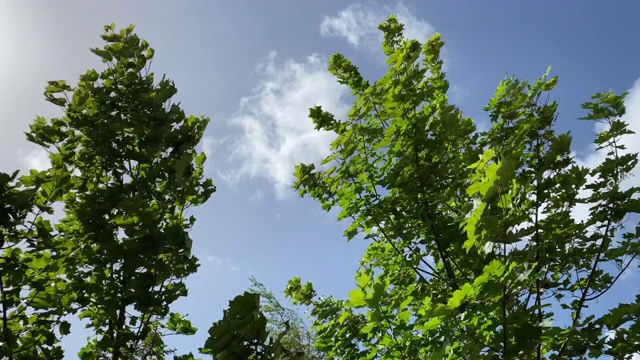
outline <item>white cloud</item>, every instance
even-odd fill
[[[207,261],[210,263],[215,264],[213,265],[218,266],[222,265],[223,262],[222,259],[218,258],[218,257],[213,255],[209,255],[207,258]]]
[[[318,105],[340,117],[348,112],[348,104],[342,100],[348,93],[346,87],[339,84],[327,70],[327,63],[319,55],[311,55],[301,62],[289,60],[280,65],[276,63],[276,52],[272,52],[265,61],[258,66],[257,70],[260,80],[252,95],[241,99],[237,113],[229,120],[230,124],[239,128],[242,132],[232,141],[230,161],[240,160],[238,169],[232,171],[224,176],[229,182],[244,177],[257,177],[265,179],[272,183],[278,197],[282,198],[289,192],[293,179],[294,166],[301,162],[317,162],[329,153],[329,145],[335,134],[315,130],[312,122],[308,116],[310,107]]]
[[[233,271],[238,271],[239,269],[230,258],[225,258],[224,260],[217,256],[213,255],[209,255],[206,259],[208,263],[210,263],[215,266],[218,267],[224,265],[229,269]]]
[[[334,77],[326,71],[327,65],[325,59],[315,54],[300,62],[290,59],[281,64],[276,63],[276,52],[271,52],[265,62],[258,65],[257,70],[260,80],[252,95],[241,99],[238,111],[228,122],[241,129],[241,134],[232,141],[230,161],[239,161],[233,170],[218,171],[218,178],[234,186],[242,177],[263,178],[273,184],[277,197],[281,198],[291,192],[294,166],[302,162],[317,162],[329,153],[329,145],[335,134],[316,131],[308,115],[309,108],[318,104],[339,118],[346,114],[349,106],[343,99],[349,95],[347,87],[338,84]],[[342,37],[357,48],[378,49],[383,35],[376,27],[393,12],[405,26],[405,36],[424,42],[436,31],[428,22],[419,19],[401,2],[394,6],[382,5],[377,6],[351,5],[332,17],[326,17],[321,25],[321,33],[325,36]],[[212,149],[210,139],[203,142],[203,149],[210,153]],[[463,90],[455,88],[461,94]]]
[[[404,35],[408,38],[417,40],[424,43],[435,31],[434,27],[426,21],[417,18],[411,10],[401,2],[393,6],[372,3],[371,5],[353,4],[342,10],[336,16],[327,16],[321,24],[320,31],[323,36],[343,38],[350,44],[356,48],[376,51],[380,48],[380,44],[382,39],[382,32],[378,29],[378,25],[386,20],[389,15],[395,14],[400,22],[404,24]]]
[[[41,148],[39,149],[35,149],[29,152],[24,158],[24,164],[27,169],[33,169],[41,171],[42,170],[48,169],[51,165],[48,152]]]

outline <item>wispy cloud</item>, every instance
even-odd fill
[[[308,57],[303,61],[287,60],[280,64],[277,61],[277,54],[273,51],[256,69],[260,79],[251,96],[241,98],[238,111],[229,120],[230,124],[240,130],[240,134],[232,140],[230,161],[237,167],[223,176],[232,183],[242,178],[263,178],[273,184],[277,197],[282,198],[291,192],[290,187],[292,183],[294,166],[301,162],[316,162],[328,154],[330,143],[335,135],[331,133],[317,131],[308,116],[310,106],[319,105],[340,117],[348,112],[348,104],[343,100],[348,94],[346,87],[339,84],[327,70],[326,60],[315,54]]]
[[[224,266],[233,271],[238,271],[239,269],[230,258],[225,258],[224,260],[217,256],[213,255],[210,255],[206,257],[207,262],[217,267]]]
[[[229,119],[229,123],[240,130],[240,134],[230,141],[231,154],[228,160],[233,164],[230,170],[218,170],[218,178],[235,185],[241,178],[263,178],[273,185],[277,197],[282,198],[293,193],[290,189],[293,179],[293,168],[300,162],[317,162],[329,154],[329,145],[335,134],[316,131],[308,116],[310,106],[318,105],[340,117],[346,114],[350,105],[344,99],[350,95],[347,88],[337,83],[334,77],[328,73],[326,59],[316,53],[301,61],[289,59],[279,63],[276,52],[272,52],[256,69],[260,80],[251,95],[241,99],[237,112]],[[379,48],[381,33],[376,27],[393,12],[405,26],[405,35],[424,42],[435,31],[428,22],[416,18],[412,11],[401,2],[393,6],[372,4],[368,5],[357,4],[349,6],[334,16],[327,16],[320,26],[322,35],[343,38],[358,49]],[[212,152],[214,143],[211,138],[202,143],[205,151]]]
[[[208,262],[216,266],[221,266],[223,262],[220,258],[214,255],[210,255],[208,256],[207,257],[207,262]]]
[[[378,25],[386,20],[390,14],[395,14],[400,22],[404,24],[404,36],[424,43],[435,31],[434,27],[427,21],[417,18],[414,12],[400,1],[393,6],[385,4],[370,3],[366,5],[362,4],[353,4],[340,11],[334,16],[326,16],[320,26],[320,31],[323,36],[342,38],[356,48],[375,52],[379,50],[383,34],[378,29]]]

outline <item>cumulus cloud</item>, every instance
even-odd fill
[[[379,49],[382,38],[382,34],[378,29],[378,25],[386,20],[390,14],[395,14],[400,22],[404,24],[404,33],[406,37],[423,42],[427,40],[429,36],[435,33],[434,27],[426,21],[417,18],[411,10],[401,2],[393,6],[373,3],[369,5],[357,4],[353,4],[342,10],[336,16],[327,16],[321,24],[320,31],[323,36],[342,38],[356,48],[376,51]]]
[[[317,55],[311,55],[303,61],[286,60],[281,64],[276,63],[277,54],[273,52],[256,69],[260,79],[251,96],[241,98],[238,111],[229,120],[231,125],[242,131],[232,140],[230,160],[237,164],[237,168],[225,174],[224,178],[231,182],[245,177],[265,179],[273,184],[277,196],[281,198],[291,192],[290,187],[293,181],[293,171],[295,166],[301,162],[317,162],[329,154],[329,146],[335,135],[331,133],[317,131],[308,116],[310,107],[318,105],[340,117],[346,114],[349,105],[343,100],[348,94],[347,88],[339,84],[327,70],[326,61]]]
[[[288,194],[293,180],[292,170],[300,162],[317,162],[329,153],[329,145],[335,134],[316,131],[308,117],[308,110],[311,106],[318,105],[340,117],[346,114],[349,106],[344,100],[349,94],[347,88],[337,83],[334,77],[326,71],[326,60],[316,54],[309,56],[303,61],[287,60],[281,63],[277,62],[277,54],[273,51],[256,69],[260,79],[251,96],[241,99],[238,110],[228,121],[242,132],[232,140],[230,161],[234,163],[234,170],[218,171],[218,177],[233,185],[241,178],[262,178],[273,184],[277,197],[281,198]],[[367,50],[379,48],[382,34],[376,27],[393,12],[405,26],[405,35],[423,42],[436,31],[428,22],[419,19],[401,2],[394,6],[353,4],[333,16],[327,16],[320,25],[321,35],[344,38],[354,47]],[[203,144],[204,151],[211,152],[210,139]]]

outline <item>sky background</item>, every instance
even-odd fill
[[[313,283],[319,293],[344,297],[354,285],[353,274],[366,243],[360,241],[346,242],[341,233],[344,227],[312,200],[299,198],[291,188],[293,166],[298,163],[316,161],[326,155],[332,135],[315,132],[308,116],[308,108],[319,104],[340,116],[349,109],[350,94],[325,71],[328,57],[336,51],[345,54],[370,80],[382,75],[385,69],[377,25],[394,12],[406,26],[406,35],[423,41],[437,30],[446,42],[443,53],[451,89],[450,96],[464,112],[486,126],[486,115],[481,111],[506,73],[533,81],[549,67],[561,78],[553,95],[560,102],[557,130],[572,132],[577,157],[587,166],[599,158],[590,145],[595,132],[592,124],[576,120],[586,113],[579,107],[592,93],[609,90],[630,92],[625,119],[640,134],[640,48],[637,44],[639,1],[566,1],[479,1],[459,2],[437,1],[372,2],[279,0],[189,1],[18,1],[0,0],[0,172],[46,166],[46,160],[36,147],[26,141],[23,134],[37,114],[48,118],[62,115],[58,109],[45,102],[42,93],[47,80],[66,79],[73,83],[89,68],[103,69],[100,61],[88,48],[103,46],[100,36],[103,26],[114,21],[119,28],[135,23],[137,33],[156,49],[153,70],[174,80],[179,91],[176,97],[187,114],[210,116],[211,122],[201,147],[209,155],[205,170],[219,188],[207,204],[192,212],[198,220],[192,233],[195,254],[201,259],[201,269],[188,280],[190,295],[176,304],[175,310],[185,312],[200,330],[196,336],[168,340],[182,352],[194,351],[203,344],[209,325],[220,317],[229,300],[246,289],[251,274],[280,296],[289,278],[296,276]],[[601,300],[602,307],[638,291],[639,276],[631,272],[610,296]],[[75,333],[64,340],[68,358],[72,360],[87,334],[71,330]],[[631,150],[640,151],[640,141],[627,141]]]

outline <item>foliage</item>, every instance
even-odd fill
[[[77,314],[93,332],[93,336],[79,354],[80,359],[162,359],[171,352],[164,344],[162,336],[170,333],[192,335],[196,330],[182,315],[170,312],[170,304],[188,294],[183,279],[197,270],[198,262],[191,252],[191,240],[187,232],[196,220],[187,214],[189,207],[203,204],[216,189],[203,175],[204,153],[198,153],[195,148],[202,138],[208,119],[186,115],[171,99],[177,91],[173,83],[164,77],[157,82],[149,67],[154,54],[148,43],[133,33],[133,25],[116,32],[114,25],[108,25],[102,37],[107,45],[91,50],[107,64],[104,71],[89,70],[81,76],[77,87],[72,87],[65,81],[50,81],[44,94],[47,100],[63,109],[64,116],[48,120],[38,116],[32,124],[26,138],[49,151],[50,168],[42,172],[33,171],[16,182],[16,176],[0,175],[4,208],[1,218],[5,249],[0,264],[2,268],[2,357],[9,359],[57,359],[63,356],[57,341],[71,330],[69,323],[60,319],[65,315]],[[52,213],[53,202],[63,203],[64,216],[54,225],[39,213]],[[35,212],[32,221],[26,215]]]
[[[532,83],[511,77],[503,79],[486,108],[493,126],[482,132],[447,99],[448,86],[439,53],[444,43],[437,33],[424,44],[403,38],[403,26],[393,16],[379,26],[384,35],[382,47],[387,58],[388,73],[373,83],[362,78],[357,67],[339,53],[330,59],[329,71],[358,98],[344,121],[316,106],[309,113],[317,129],[337,133],[331,153],[317,169],[314,164],[300,164],[296,169],[296,190],[319,201],[325,210],[340,208],[338,219],[351,221],[344,235],[349,239],[362,237],[370,242],[355,277],[358,285],[345,300],[317,297],[312,285],[292,278],[286,293],[298,303],[311,306],[318,347],[333,359],[582,359],[607,355],[620,359],[640,350],[640,325],[638,321],[640,294],[632,304],[623,304],[599,314],[590,311],[588,306],[609,290],[640,252],[640,227],[623,227],[626,217],[640,212],[639,189],[622,184],[637,164],[637,154],[628,152],[619,141],[632,133],[621,118],[625,110],[623,103],[626,94],[600,93],[583,105],[586,120],[604,125],[594,141],[597,149],[607,154],[599,165],[589,168],[580,165],[571,153],[571,135],[553,131],[558,104],[548,98],[558,79],[546,74]],[[588,209],[585,219],[576,217],[576,208]],[[613,340],[606,342],[608,330],[616,330]]]
[[[49,359],[61,358],[62,354],[56,331],[62,334],[69,328],[69,323],[60,319],[69,312],[67,308],[53,306],[53,300],[68,303],[69,298],[64,295],[66,284],[62,276],[60,259],[54,256],[48,248],[53,229],[43,215],[52,213],[51,203],[61,195],[55,184],[68,180],[63,177],[54,178],[51,174],[31,170],[30,174],[19,178],[17,171],[11,174],[0,173],[0,245],[2,251],[0,257],[0,284],[1,328],[0,357],[11,360],[44,358]]]
[[[222,319],[214,323],[209,330],[209,336],[205,343],[205,347],[199,350],[203,353],[211,355],[217,360],[234,360],[238,359],[271,360],[280,359],[284,360],[305,359],[304,354],[299,354],[285,347],[282,340],[289,330],[288,324],[284,331],[275,336],[270,336],[267,327],[267,319],[261,310],[260,301],[260,294],[247,292],[237,296],[229,302],[229,308],[225,311]]]
[[[340,208],[339,219],[351,222],[344,235],[350,240],[357,237],[370,241],[355,277],[357,286],[345,300],[318,296],[311,285],[293,277],[284,293],[296,303],[310,307],[314,323],[310,331],[294,310],[284,308],[264,286],[253,279],[251,290],[231,300],[221,319],[213,324],[201,352],[217,359],[559,359],[609,356],[622,359],[640,351],[640,297],[598,313],[589,307],[612,288],[640,253],[640,226],[625,226],[631,216],[640,212],[639,188],[624,183],[638,163],[638,155],[625,149],[620,140],[632,134],[623,120],[625,94],[600,93],[584,104],[585,120],[600,124],[594,147],[604,156],[600,164],[586,168],[571,153],[572,136],[554,132],[558,104],[548,99],[558,80],[547,73],[532,83],[512,77],[503,79],[486,108],[493,126],[482,132],[447,99],[448,85],[439,55],[444,42],[436,34],[424,44],[403,38],[403,27],[393,16],[380,26],[389,72],[373,84],[363,78],[355,65],[338,53],[331,58],[329,69],[357,98],[345,121],[316,106],[309,113],[317,129],[337,133],[330,154],[317,169],[313,163],[296,167],[296,190],[319,201],[325,210]],[[74,88],[65,81],[49,81],[44,94],[49,102],[61,108],[64,115],[54,119],[36,118],[26,136],[49,152],[50,168],[23,175],[0,173],[0,358],[12,360],[63,359],[60,339],[71,332],[69,316],[81,318],[93,334],[78,355],[82,359],[163,359],[175,353],[162,340],[168,334],[193,335],[197,330],[185,316],[171,311],[171,304],[188,293],[183,280],[198,269],[188,232],[196,220],[187,211],[206,202],[216,189],[203,173],[205,155],[196,151],[209,119],[187,115],[171,100],[178,90],[165,76],[157,82],[149,67],[155,52],[128,27],[118,31],[110,24],[102,35],[106,45],[92,50],[106,64],[104,71],[88,70]],[[63,217],[54,222],[54,208],[62,206]],[[191,353],[173,356],[178,360],[195,360]]]
[[[323,359],[322,354],[317,351],[313,346],[315,336],[312,331],[308,328],[304,321],[294,309],[284,307],[277,299],[274,294],[255,278],[250,278],[251,285],[248,292],[260,295],[261,303],[261,310],[264,314],[267,320],[267,331],[277,338],[282,333],[281,342],[285,348],[292,352],[300,354],[300,359]]]

